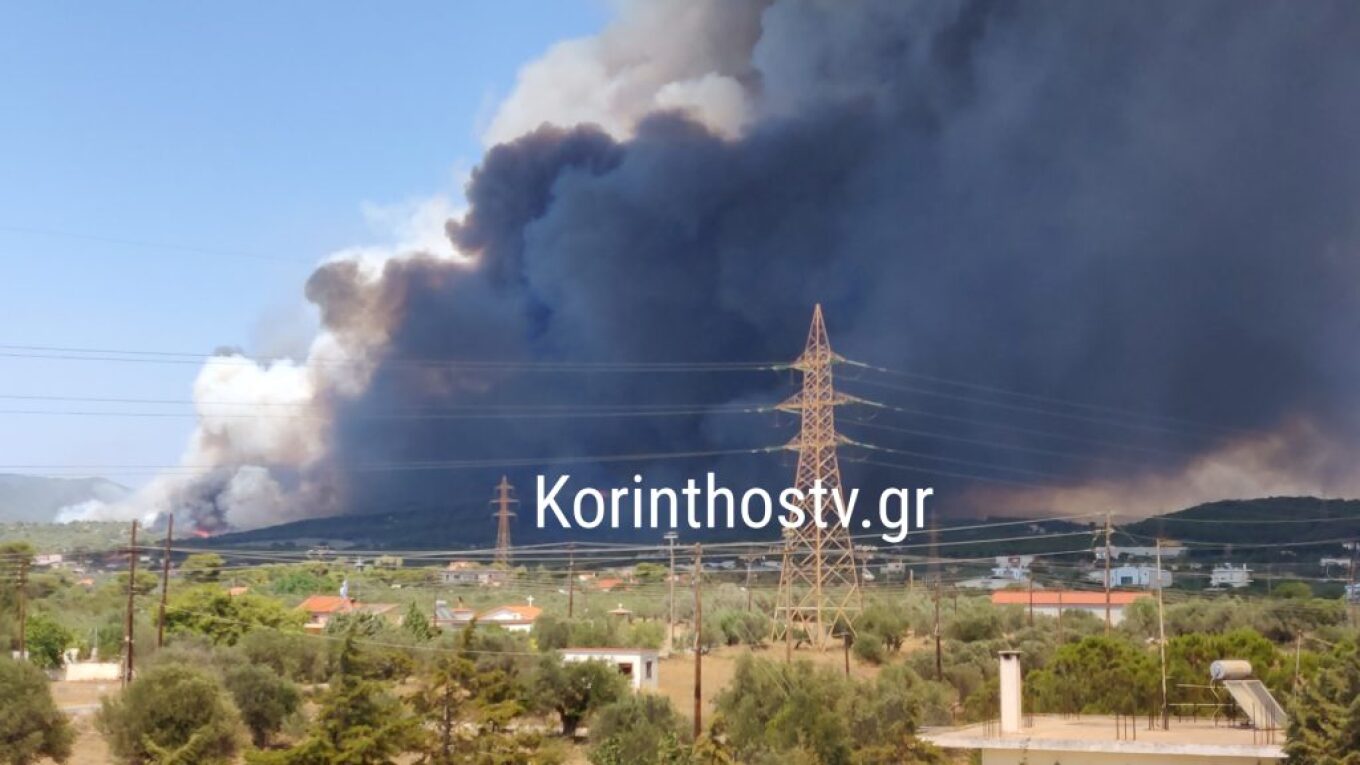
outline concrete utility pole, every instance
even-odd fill
[[[134,594],[137,557],[137,537],[138,521],[132,520],[130,534],[127,600],[125,618],[124,649],[124,668],[121,685],[125,686],[132,681],[134,669]]]
[[[1162,726],[1164,730],[1169,729],[1169,708],[1168,704],[1166,644],[1163,601],[1163,585],[1160,575],[1162,566],[1161,551],[1161,540],[1159,536],[1156,540],[1157,590],[1157,597],[1159,628],[1159,651],[1161,675],[1161,708]]]
[[[702,607],[701,580],[701,561],[702,551],[701,544],[696,543],[694,547],[694,571],[693,582],[694,586],[695,630],[694,650],[695,654],[693,728],[693,734],[696,742],[702,733]]]
[[[507,476],[503,475],[496,489],[496,497],[491,501],[497,508],[496,516],[498,526],[496,550],[494,557],[494,564],[496,568],[508,571],[512,566],[511,552],[510,519],[517,515],[509,509],[511,504],[518,504],[518,499],[513,497],[513,486],[509,484]]]
[[[162,567],[162,588],[158,614],[157,645],[158,650],[164,646],[164,634],[168,594],[171,548],[173,532],[173,514],[169,514],[167,529],[164,545]]]
[[[849,400],[833,388],[832,365],[842,360],[831,349],[820,303],[815,307],[805,349],[792,366],[803,373],[802,390],[778,406],[779,410],[800,414],[800,432],[786,447],[799,452],[794,484],[804,494],[805,522],[797,528],[785,530],[781,572],[773,623],[772,639],[791,641],[793,631],[802,628],[812,648],[825,651],[831,643],[834,626],[840,624],[853,631],[853,613],[862,609],[863,596],[853,541],[847,528],[834,521],[822,528],[821,522],[832,499],[824,501],[820,518],[810,492],[819,485],[829,499],[842,490],[836,448],[842,441],[835,428],[834,407]]]
[[[1112,625],[1111,602],[1111,561],[1112,557],[1111,534],[1111,515],[1107,510],[1105,521],[1105,564],[1104,587],[1105,621],[1105,635],[1109,635]],[[1158,569],[1160,570],[1160,563]]]

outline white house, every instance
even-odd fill
[[[1112,558],[1116,560],[1123,558],[1154,560],[1158,553],[1157,546],[1115,546],[1110,547]],[[1163,545],[1160,550],[1160,555],[1164,560],[1180,558],[1185,556],[1187,548],[1181,545]],[[1103,561],[1105,556],[1105,549],[1103,545],[1093,548],[1096,560]]]
[[[1227,725],[1206,717],[1194,720],[1176,719],[1166,728],[1147,728],[1147,715],[1121,718],[1097,715],[1025,715],[1023,711],[1022,677],[1019,651],[1001,651],[999,720],[957,727],[922,730],[921,738],[943,749],[979,752],[981,765],[1010,765],[1058,763],[1062,765],[1269,765],[1283,760],[1283,732]]]
[[[570,663],[590,661],[601,661],[612,664],[628,679],[634,691],[644,690],[657,690],[659,683],[659,653],[656,649],[636,648],[566,648],[561,651],[563,660]]]
[[[1110,587],[1134,587],[1148,589],[1172,586],[1172,576],[1170,572],[1165,570],[1159,570],[1154,566],[1121,565],[1110,569]],[[1087,574],[1088,579],[1104,585],[1105,573],[1104,569],[1098,569]]]
[[[998,590],[1020,584],[1024,584],[1030,581],[1030,566],[1035,556],[1031,555],[1016,555],[1012,556],[996,556],[994,566],[990,577],[970,579],[958,583],[959,588]]]
[[[1244,588],[1252,583],[1251,571],[1244,565],[1240,567],[1235,567],[1231,564],[1226,564],[1219,566],[1215,566],[1211,573],[1210,588]]]

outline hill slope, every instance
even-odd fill
[[[65,507],[91,501],[110,503],[126,498],[132,492],[129,488],[103,478],[65,478],[12,474],[0,474],[0,522],[51,522],[56,520],[58,512]]]

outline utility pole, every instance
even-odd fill
[[[746,595],[746,611],[749,612],[752,610],[752,567],[754,558],[753,554],[749,553],[745,556],[746,566],[746,581],[745,585]]]
[[[569,552],[568,583],[568,618],[571,619],[574,615],[574,593],[576,577],[574,569],[574,549],[575,545],[574,542],[568,544]]]
[[[126,685],[132,681],[134,669],[134,595],[137,555],[137,535],[138,521],[132,520],[130,533],[128,581],[124,639],[124,669],[122,679],[122,685]]]
[[[1360,592],[1356,589],[1357,577],[1357,559],[1360,552],[1360,539],[1351,539],[1351,554],[1349,572],[1348,603],[1351,616],[1352,628],[1358,625],[1360,621],[1357,617],[1360,612]]]
[[[28,661],[26,628],[27,616],[27,589],[29,560],[26,555],[19,560],[17,600],[19,636],[19,656],[21,661]]]
[[[843,631],[842,633],[844,654],[844,669],[846,678],[850,677],[850,635],[849,631]]]
[[[164,545],[162,567],[162,588],[158,614],[157,649],[163,648],[164,643],[164,634],[168,594],[171,548],[173,532],[173,514],[169,514],[167,529]]]
[[[937,681],[943,682],[940,613],[940,579],[937,577],[935,584],[934,603],[934,632],[936,676]]]
[[[694,575],[695,641],[694,646],[695,656],[693,730],[694,740],[698,740],[702,732],[702,607],[701,580],[701,559],[702,551],[701,544],[696,543],[694,547]]]
[[[1104,593],[1105,615],[1105,635],[1109,635],[1112,626],[1111,603],[1111,561],[1112,557],[1111,536],[1111,514],[1107,510],[1105,521],[1105,556]]]
[[[800,417],[800,433],[785,447],[799,452],[794,487],[803,492],[805,520],[800,527],[785,530],[783,559],[774,615],[772,639],[791,641],[794,630],[803,629],[812,648],[825,651],[830,645],[834,626],[840,624],[853,631],[853,613],[862,609],[862,590],[853,541],[847,528],[834,521],[821,526],[829,505],[842,490],[836,448],[844,440],[835,430],[834,408],[850,400],[833,388],[832,365],[842,360],[831,349],[820,303],[815,308],[804,351],[791,366],[803,373],[802,389],[777,407],[780,411],[797,412]],[[818,487],[825,492],[820,514],[810,492]]]
[[[1060,586],[1056,593],[1057,597],[1057,637],[1059,646],[1063,645],[1063,592]]]
[[[1164,616],[1163,585],[1161,578],[1162,561],[1161,556],[1161,540],[1160,535],[1156,540],[1157,592],[1157,598],[1159,629],[1159,650],[1161,677],[1161,708],[1162,726],[1164,730],[1169,729],[1169,708],[1168,704],[1166,644]]]
[[[508,481],[507,476],[503,475],[496,489],[497,493],[492,502],[497,508],[496,516],[498,528],[496,549],[494,559],[494,567],[507,571],[511,568],[511,552],[510,519],[517,515],[509,509],[511,504],[518,504],[518,499],[513,497],[513,487]]]
[[[1028,615],[1027,622],[1028,626],[1032,627],[1034,618],[1034,586],[1033,575],[1031,574],[1028,581]]]
[[[675,638],[675,584],[676,580],[675,559],[675,543],[679,535],[673,530],[667,532],[663,537],[669,544],[669,592],[668,641],[668,646],[673,647]]]

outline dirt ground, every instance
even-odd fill
[[[743,655],[750,654],[777,661],[784,661],[785,651],[783,646],[755,649],[745,646],[722,646],[703,656],[702,694],[705,719],[712,715],[714,697],[732,680],[738,658]],[[693,710],[694,657],[688,654],[676,654],[661,661],[658,682],[661,693],[667,696],[674,708],[683,715],[690,716]],[[843,651],[820,652],[804,648],[793,651],[794,661],[805,660],[843,670],[846,663]],[[852,654],[850,661],[850,672],[855,678],[864,679],[875,677],[879,668],[859,662]],[[920,648],[914,641],[903,647],[904,653]]]

